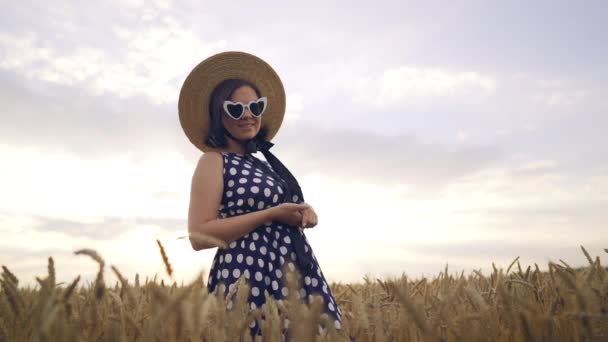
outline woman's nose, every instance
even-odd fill
[[[255,119],[255,118],[252,113],[248,107],[247,108],[246,106],[245,111],[243,118],[248,117]]]

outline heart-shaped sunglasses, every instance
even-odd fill
[[[246,104],[239,102],[234,102],[227,100],[223,102],[223,107],[227,114],[232,118],[236,120],[240,120],[244,115],[246,107],[249,109],[253,116],[259,118],[264,112],[267,106],[267,97],[262,97],[256,100],[253,100]]]

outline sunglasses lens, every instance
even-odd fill
[[[228,114],[232,116],[234,118],[239,118],[243,112],[244,110],[243,106],[240,104],[229,104],[226,106]]]
[[[262,114],[265,108],[265,103],[262,101],[257,100],[259,101],[256,102],[252,102],[249,107],[253,115],[258,116]]]

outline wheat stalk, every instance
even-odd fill
[[[136,301],[135,296],[132,290],[128,284],[128,282],[126,278],[120,273],[116,267],[112,265],[111,268],[121,283],[121,295],[125,292],[128,299],[131,304],[131,305],[135,306],[136,305]]]
[[[598,256],[593,259],[585,249],[580,250],[594,262],[575,269],[562,260],[559,265],[550,261],[548,271],[541,272],[537,264],[523,268],[520,263],[517,272],[505,273],[492,262],[492,273],[485,277],[479,270],[467,276],[453,277],[444,269],[436,277],[410,281],[404,274],[398,279],[379,279],[364,277],[362,283],[332,284],[332,291],[342,310],[342,331],[337,331],[330,316],[323,312],[321,297],[315,295],[309,304],[303,302],[298,290],[302,283],[300,274],[289,275],[290,269],[283,272],[288,282],[289,295],[286,301],[277,301],[268,291],[264,292],[265,304],[251,311],[248,300],[249,285],[243,276],[228,289],[229,283],[219,284],[217,295],[208,294],[201,272],[189,285],[179,285],[175,280],[168,286],[159,285],[155,278],[133,288],[115,266],[111,266],[118,279],[115,290],[106,290],[107,300],[101,300],[98,293],[103,275],[104,260],[94,251],[86,249],[74,253],[87,255],[99,263],[100,268],[94,286],[78,287],[80,276],[76,277],[62,292],[56,290],[56,264],[49,258],[47,278],[36,277],[39,288],[18,288],[18,278],[4,266],[0,283],[0,341],[42,340],[56,341],[71,340],[131,340],[194,341],[253,340],[249,334],[248,324],[257,319],[261,325],[263,341],[279,342],[284,326],[281,320],[290,319],[290,335],[297,340],[340,341],[350,334],[356,341],[479,340],[505,341],[518,340],[602,340],[608,330],[608,278]],[[227,299],[232,301],[232,309],[227,309]],[[517,258],[510,267],[519,263]]]
[[[6,266],[2,265],[2,271],[3,269],[2,277],[4,280],[12,282],[15,286],[19,286],[18,285],[19,280],[18,279]]]
[[[166,271],[169,276],[172,277],[173,270],[170,263],[167,255],[163,246],[160,241],[160,240],[157,239],[156,241],[160,251],[163,262],[165,266]]]
[[[99,264],[99,271],[98,271],[95,283],[95,296],[97,300],[101,300],[105,292],[105,284],[103,278],[103,274],[104,270],[105,262],[99,255],[95,250],[89,249],[80,249],[82,250],[75,251],[74,254],[79,255],[86,255],[90,257],[94,260]]]

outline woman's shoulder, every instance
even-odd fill
[[[220,151],[207,151],[203,153],[199,159],[206,158],[217,158],[224,157],[225,159],[230,158],[234,158],[239,159],[245,157],[245,155],[241,153],[232,152],[224,151],[218,150]]]
[[[224,152],[220,151],[207,151],[202,154],[199,158],[199,164],[204,163],[213,163],[213,161],[217,161],[224,157],[225,156]]]
[[[199,158],[194,174],[195,178],[199,177],[203,177],[206,175],[217,172],[219,169],[221,173],[223,166],[223,156],[221,152],[209,151],[202,154]]]

